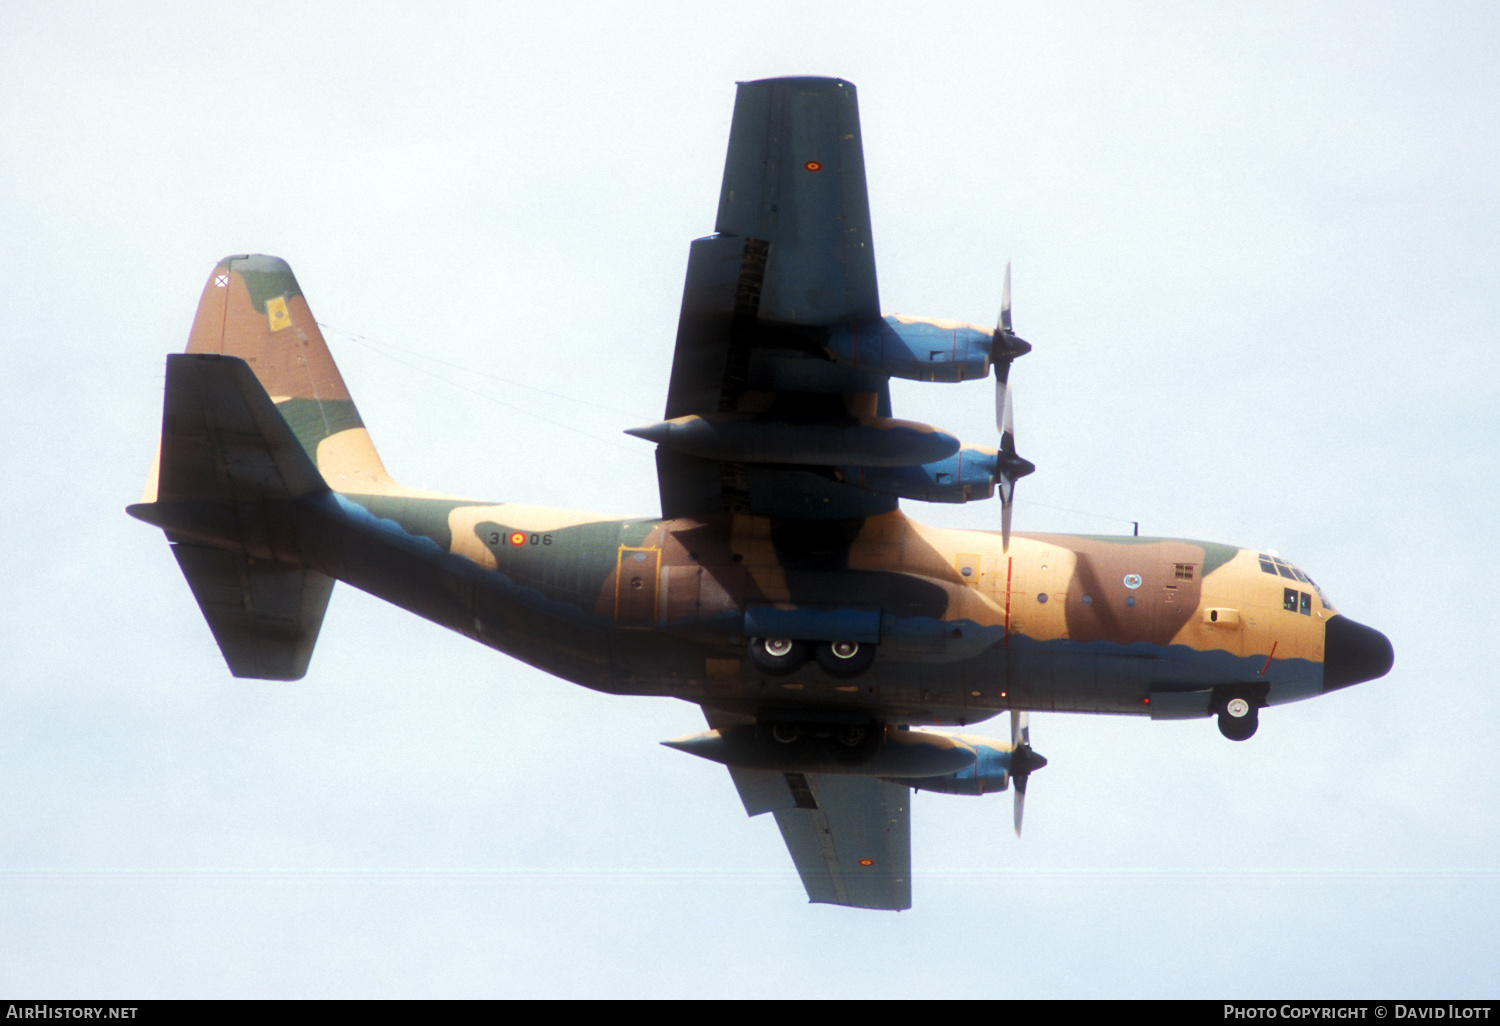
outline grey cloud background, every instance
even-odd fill
[[[962,4],[662,5],[39,4],[0,6],[0,456],[5,615],[0,618],[0,991],[31,996],[1494,996],[1500,900],[1495,630],[1497,107],[1500,15],[1481,4]],[[650,448],[619,433],[660,416],[688,240],[711,230],[736,79],[834,73],[859,86],[883,305],[891,311],[993,322],[1005,258],[1015,259],[1016,326],[1037,350],[1015,368],[1021,450],[1041,468],[1023,483],[1016,529],[1114,533],[1139,518],[1143,531],[1275,548],[1311,572],[1344,612],[1389,634],[1398,659],[1390,677],[1268,714],[1252,742],[1226,743],[1211,725],[1039,714],[1032,733],[1052,764],[1032,781],[1025,841],[1010,836],[1008,800],[919,795],[913,816],[916,909],[895,916],[808,905],[772,822],[745,818],[726,773],[655,744],[701,728],[693,706],[590,694],[341,586],[307,680],[289,686],[232,680],[159,534],[130,519],[158,431],[164,353],[182,348],[204,276],[226,252],[273,252],[291,261],[389,467],[400,480],[480,497],[642,515],[658,509]],[[980,384],[898,388],[898,412],[989,442],[991,393]],[[999,509],[909,506],[919,520],[993,529]]]

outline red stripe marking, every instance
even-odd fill
[[[1011,585],[1011,581],[1013,557],[1008,557],[1007,562],[1007,577],[1006,600],[1004,635],[1004,645],[1008,647],[1010,627]]]
[[[1259,675],[1265,675],[1274,656],[1274,653],[1279,642],[1273,642],[1273,647]]]

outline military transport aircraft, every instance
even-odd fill
[[[910,908],[909,800],[912,789],[979,796],[1014,786],[1017,833],[1027,777],[1046,762],[1030,747],[1027,710],[1133,714],[1162,719],[1216,716],[1224,735],[1241,741],[1255,732],[1260,710],[1384,675],[1394,659],[1385,636],[1336,612],[1311,577],[1273,553],[1181,539],[1010,534],[1015,482],[1034,468],[1016,453],[1008,369],[1032,347],[1012,331],[1008,267],[997,328],[880,314],[855,88],[844,80],[787,77],[739,85],[714,234],[692,242],[664,420],[629,432],[656,445],[661,517],[627,518],[470,499],[401,487],[385,471],[287,263],[259,254],[224,258],[208,277],[185,354],[168,356],[161,450],[144,499],[128,512],[162,529],[234,676],[286,680],[304,676],[335,579],[344,581],[560,677],[613,694],[672,696],[702,705],[710,731],[665,743],[726,766],[750,816],[772,811],[812,901],[884,909]],[[967,445],[933,426],[893,419],[888,379],[957,383],[994,374],[999,448]],[[898,501],[972,502],[999,489],[1001,531],[928,528],[905,517]],[[1009,742],[927,727],[961,727],[1010,711]]]

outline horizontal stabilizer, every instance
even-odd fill
[[[274,680],[296,680],[305,676],[335,580],[313,570],[252,559],[243,553],[195,545],[174,544],[173,551],[233,676]]]
[[[238,550],[257,558],[293,564],[300,563],[292,502],[327,490],[324,481],[246,362],[238,358],[203,354],[175,354],[168,357],[160,459],[154,502],[127,507],[131,515],[165,529],[172,542],[195,542]]]
[[[177,354],[168,357],[160,459],[154,501],[127,507],[131,515],[162,528],[232,672],[237,676],[287,680],[304,676],[333,585],[333,579],[304,566],[298,527],[304,499],[327,491],[326,483],[247,363],[240,358],[210,354]]]
[[[249,365],[240,358],[208,354],[173,354],[167,357],[167,378],[158,497],[160,501],[208,498],[260,499],[302,497],[327,489],[320,475]]]

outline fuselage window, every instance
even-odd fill
[[[1302,615],[1306,615],[1310,616],[1312,611],[1312,595],[1303,591],[1300,595],[1300,600],[1299,611]]]
[[[1260,555],[1259,560],[1260,566],[1263,572],[1274,575],[1277,572],[1275,566],[1270,557],[1265,555]]]
[[[1287,587],[1284,591],[1283,609],[1287,611],[1299,612],[1303,615],[1311,615],[1312,607],[1311,594]]]
[[[1280,575],[1291,580],[1296,580],[1296,577],[1288,566],[1282,563],[1277,563],[1276,568]]]

